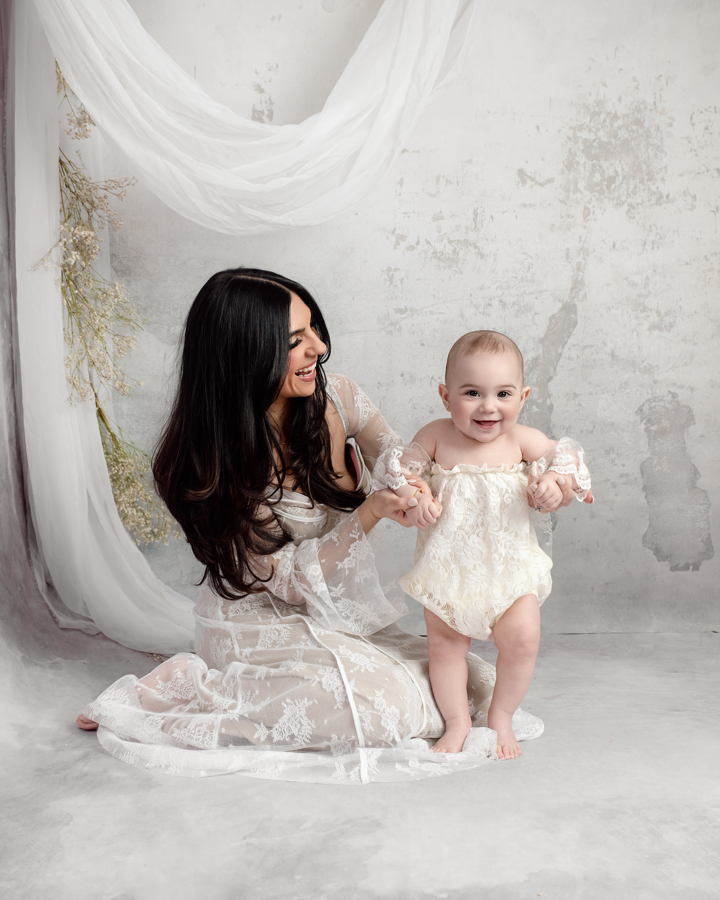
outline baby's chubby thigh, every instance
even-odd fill
[[[424,614],[427,629],[428,651],[431,660],[441,661],[445,660],[452,661],[466,656],[469,650],[471,638],[456,631],[441,618],[425,607]]]
[[[541,628],[540,606],[537,596],[533,594],[526,594],[516,599],[510,606],[497,620],[492,629],[492,637],[500,652],[510,653],[514,656],[523,658],[536,657],[539,647]]]

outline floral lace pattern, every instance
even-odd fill
[[[591,488],[591,480],[589,471],[584,460],[584,450],[578,442],[564,436],[556,444],[553,455],[549,460],[544,457],[537,461],[539,475],[549,470],[565,475],[572,475],[575,479],[574,493],[577,500],[584,501]]]
[[[396,491],[408,482],[403,472],[400,460],[402,456],[402,448],[394,447],[390,451],[385,480],[385,486],[391,490]]]
[[[527,500],[528,464],[495,467],[459,465],[448,471],[433,462],[430,472],[430,487],[443,503],[443,512],[436,524],[418,532],[414,568],[399,581],[405,591],[462,634],[485,640],[490,639],[495,623],[517,598],[526,594],[535,594],[541,603],[550,594],[552,562],[538,546]]]
[[[231,603],[204,589],[196,605],[196,653],[178,653],[141,679],[128,675],[116,682],[87,707],[84,714],[99,722],[98,740],[106,750],[126,763],[188,778],[236,772],[259,778],[353,784],[426,778],[481,765],[493,757],[494,733],[485,728],[494,680],[494,668],[470,654],[469,703],[474,726],[464,752],[451,757],[431,754],[429,742],[445,730],[429,686],[426,641],[405,633],[392,624],[404,611],[385,597],[376,572],[372,548],[355,514],[342,515],[310,505],[307,497],[287,491],[274,509],[295,539],[267,561],[274,569],[266,591]],[[342,417],[348,437],[354,438],[366,464],[374,466],[382,453],[400,442],[368,399],[349,379],[331,375],[328,395]],[[540,735],[543,723],[526,713],[519,713],[518,728],[527,739]],[[365,470],[362,480],[370,490],[370,474]]]

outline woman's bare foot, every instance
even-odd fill
[[[497,739],[496,754],[499,759],[513,759],[521,755],[522,751],[518,744],[511,726],[512,717],[501,713],[493,713],[492,707],[488,715],[488,727],[497,732]]]
[[[78,717],[76,721],[77,727],[82,730],[89,731],[93,731],[98,729],[98,723],[92,720],[81,714]]]
[[[450,721],[446,722],[446,731],[437,741],[433,747],[433,753],[458,753],[462,751],[464,743],[469,733],[471,726],[469,715],[466,721],[454,722]]]

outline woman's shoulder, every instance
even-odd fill
[[[372,420],[378,420],[382,418],[379,412],[367,395],[352,379],[345,375],[327,373],[328,398],[336,408],[346,424],[346,434],[354,435],[363,429]]]
[[[327,385],[327,392],[330,400],[339,412],[349,412],[357,407],[358,403],[362,403],[366,398],[364,393],[354,380],[343,374],[333,373],[326,373]]]
[[[359,391],[360,389],[356,383],[346,375],[337,373],[326,373],[327,383],[335,392],[339,394],[342,392],[355,393]]]

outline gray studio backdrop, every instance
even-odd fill
[[[316,294],[330,325],[334,346],[330,368],[355,378],[407,439],[421,424],[444,413],[436,395],[449,345],[465,330],[490,327],[510,334],[524,351],[532,393],[525,420],[557,437],[570,433],[586,446],[595,481],[597,504],[561,511],[554,531],[555,591],[543,611],[546,630],[566,632],[717,629],[718,558],[712,545],[718,522],[717,404],[718,257],[720,4],[709,2],[554,0],[540,4],[516,0],[488,6],[482,37],[465,72],[441,100],[428,106],[391,174],[351,212],[321,227],[252,238],[228,237],[203,230],[172,213],[140,185],[131,190],[121,210],[126,226],[111,242],[113,267],[148,322],[127,368],[145,386],[116,407],[123,428],[149,449],[166,410],[181,323],[195,292],[213,271],[238,264],[272,268],[301,281]],[[378,0],[326,0],[294,5],[278,0],[216,0],[199,8],[192,0],[177,0],[172,8],[146,0],[131,0],[148,32],[212,95],[246,116],[276,124],[294,122],[318,110],[376,11]],[[158,575],[185,592],[199,571],[185,544],[146,551]],[[413,537],[389,528],[399,570],[410,564]],[[130,174],[108,153],[108,175]],[[406,625],[419,625],[417,609]]]
[[[443,412],[436,394],[448,348],[463,331],[489,327],[510,334],[524,352],[532,392],[524,420],[557,437],[569,433],[587,448],[598,502],[561,511],[554,530],[555,590],[544,608],[544,628],[551,632],[717,630],[718,525],[717,395],[719,151],[720,5],[714,2],[620,0],[513,0],[488,4],[483,35],[465,72],[443,96],[426,109],[394,170],[351,212],[321,227],[240,239],[206,231],[173,213],[139,184],[118,208],[125,227],[110,238],[113,269],[147,322],[125,369],[144,383],[131,399],[115,401],[116,418],[137,443],[151,450],[168,407],[181,325],[195,293],[212,271],[238,265],[267,267],[301,281],[317,296],[332,331],[333,355],[329,369],[353,376],[404,438]],[[379,0],[316,0],[298,5],[279,0],[214,0],[210,2],[130,0],[146,29],[211,95],[247,117],[276,124],[295,122],[318,110],[379,7]],[[184,541],[144,549],[157,575],[191,597],[200,571]],[[410,566],[414,536],[390,525],[385,530],[398,573]],[[106,176],[132,175],[112,153],[106,152]],[[422,628],[417,605],[405,627]]]

